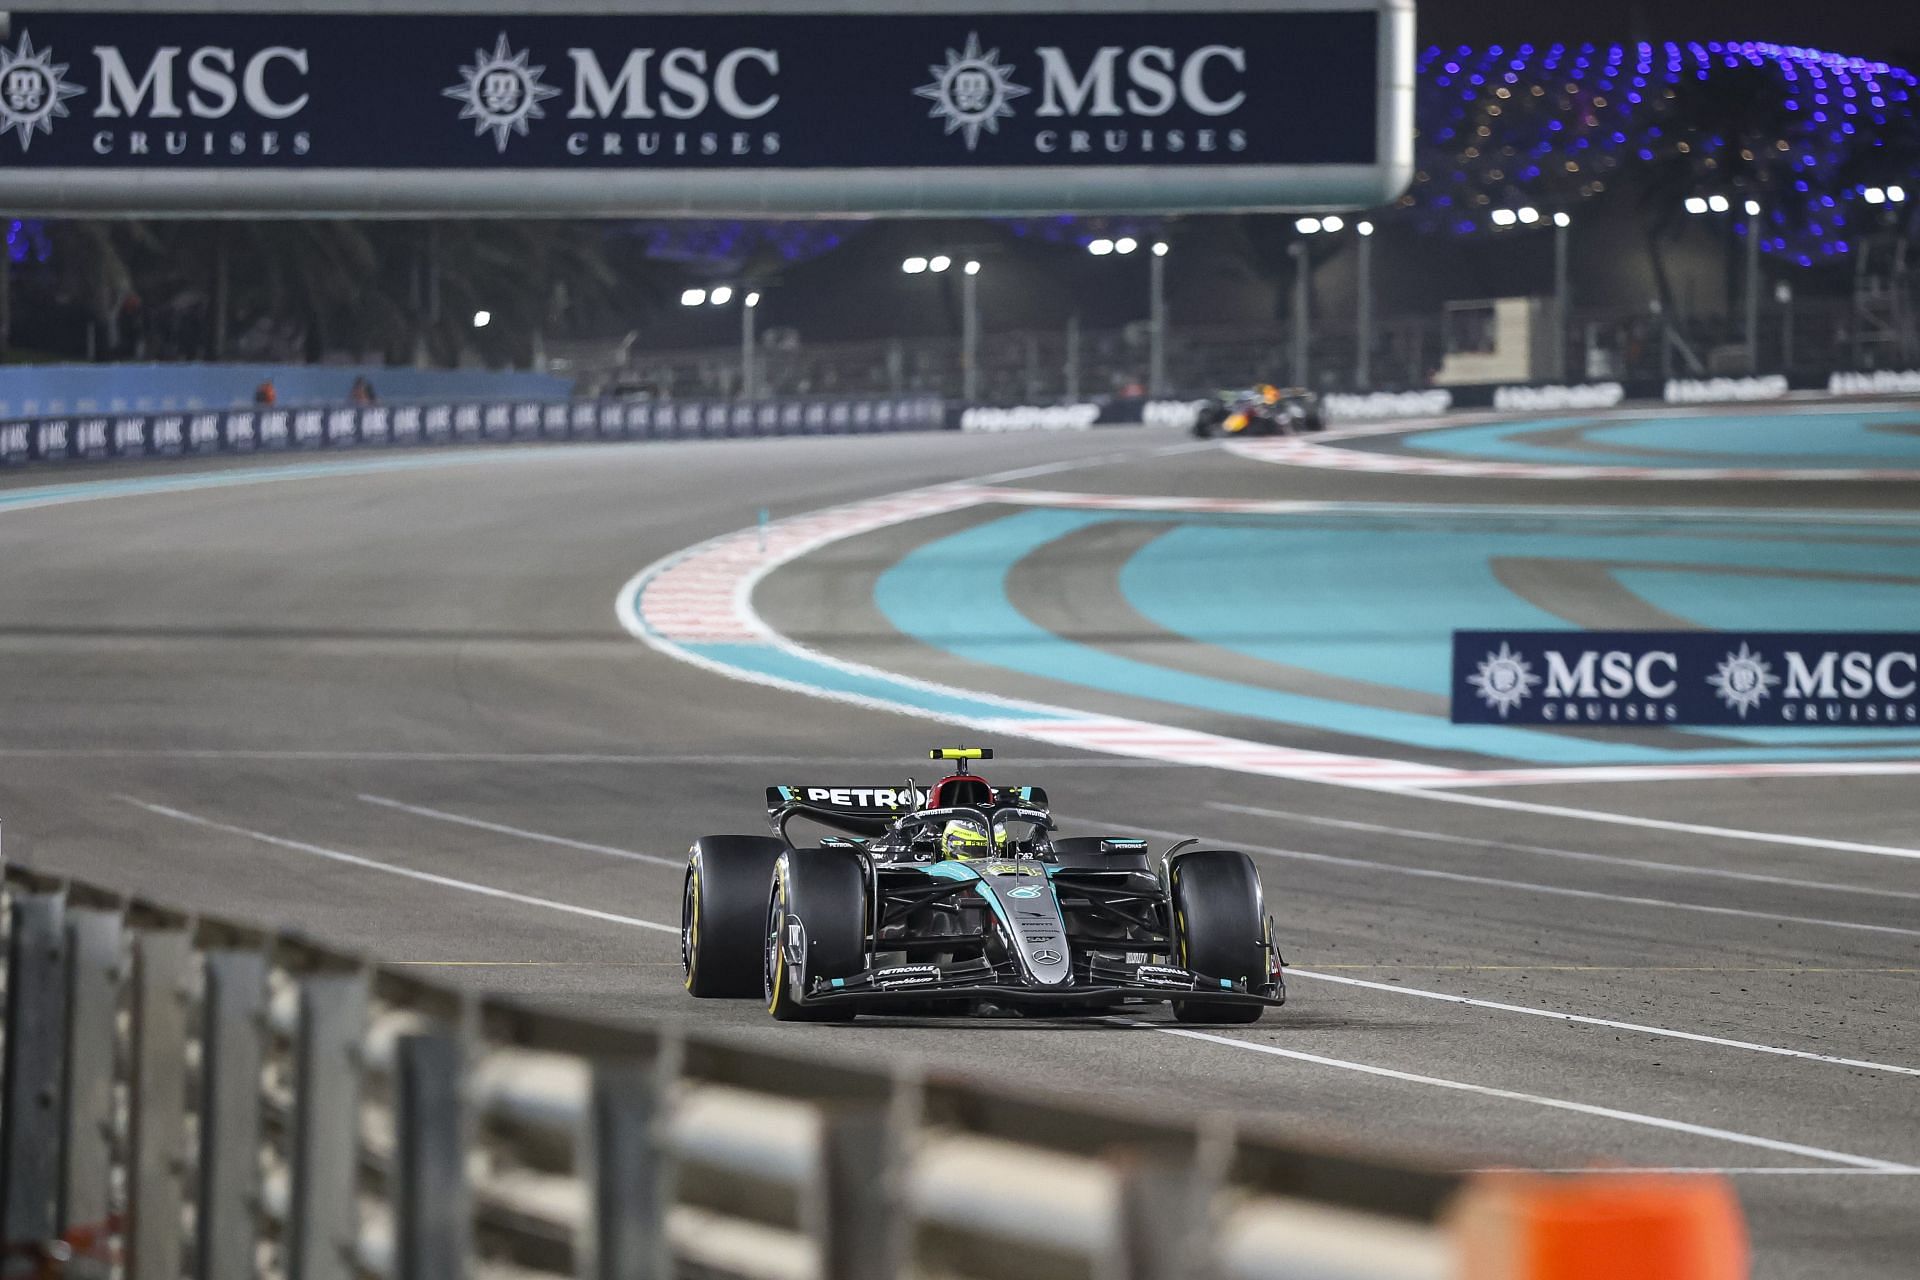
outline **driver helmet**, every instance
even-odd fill
[[[1259,389],[1261,398],[1264,403],[1271,405],[1277,403],[1281,395],[1280,390],[1272,384],[1261,384]]]
[[[994,843],[985,825],[975,820],[956,818],[946,822],[941,839],[941,852],[944,858],[963,860],[992,857],[994,853]]]

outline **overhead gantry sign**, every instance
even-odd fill
[[[531,14],[505,6],[402,13],[343,12],[319,0],[309,12],[99,11],[84,3],[0,16],[0,207],[16,213],[245,214],[906,214],[1190,211],[1371,205],[1396,197],[1411,173],[1412,11],[1408,0],[1221,0],[1174,11],[1115,0],[1046,13],[1014,0],[800,3],[752,13],[746,3],[686,3],[690,12]]]

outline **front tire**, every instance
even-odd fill
[[[847,978],[865,970],[868,914],[868,869],[864,856],[846,849],[787,850],[776,862],[766,908],[762,963],[762,990],[770,1014],[779,1021],[842,1021],[854,1016],[845,1006],[809,1006],[800,1004],[794,993],[805,990],[817,979]]]
[[[1231,850],[1197,850],[1174,858],[1168,876],[1178,963],[1204,976],[1244,981],[1251,991],[1262,991],[1270,984],[1271,960],[1261,881],[1249,855]],[[1259,1020],[1264,1006],[1197,999],[1173,1000],[1173,1016],[1180,1022],[1249,1023]]]
[[[761,994],[761,946],[767,890],[774,866],[787,845],[770,837],[736,836],[707,836],[693,843],[683,884],[682,925],[682,958],[685,988],[695,998],[750,998]]]

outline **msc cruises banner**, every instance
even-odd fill
[[[1384,165],[1382,86],[1391,80],[1381,48],[1394,19],[1381,0],[1328,0],[1323,12],[1223,1],[1220,12],[1045,13],[987,5],[985,11],[575,14],[478,13],[107,13],[25,9],[0,13],[0,198],[26,174],[139,169],[146,199],[192,169],[246,173],[555,170],[657,174],[822,171],[1162,168],[1212,170]],[[536,201],[546,189],[519,184],[518,197]]]
[[[1455,723],[1604,727],[1693,726],[1765,726],[1920,729],[1920,633],[1745,632],[1456,631],[1453,645],[1452,718]]]

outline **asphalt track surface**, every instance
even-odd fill
[[[1533,483],[1308,472],[1250,461],[1149,431],[520,448],[287,469],[264,461],[220,470],[220,485],[175,487],[181,467],[17,476],[0,493],[0,806],[7,857],[227,915],[264,917],[395,962],[607,1016],[672,1018],[740,1038],[877,1061],[912,1060],[1159,1109],[1224,1108],[1254,1124],[1472,1167],[1734,1169],[1764,1276],[1910,1276],[1920,1241],[1920,844],[1913,776],[1558,784],[1474,790],[1472,799],[1374,792],[1004,742],[997,778],[1046,785],[1066,826],[1236,842],[1258,859],[1294,975],[1290,1003],[1252,1028],[1176,1029],[1158,1012],[1118,1023],[866,1020],[844,1027],[774,1026],[755,1004],[692,1003],[679,988],[677,917],[683,853],[691,836],[758,828],[760,789],[769,782],[892,782],[961,731],[936,722],[737,681],[675,661],[624,634],[611,603],[625,582],[660,557],[752,523],[945,481],[1058,462],[1067,468],[1007,483],[1086,492],[1484,504],[1738,505],[1912,512],[1912,485]],[[1146,700],[1000,670],[893,631],[872,602],[873,582],[948,520],[836,544],[774,573],[754,599],[770,624],[831,653],[953,683],[1140,715]],[[1110,577],[1133,545],[1124,537],[1056,547],[1008,586],[1053,632],[1178,666],[1250,677],[1245,663],[1111,614]],[[112,481],[58,504],[24,505],[21,486]],[[1558,807],[1651,820],[1651,827],[1543,811]],[[1162,720],[1210,724],[1203,713],[1161,707]]]

